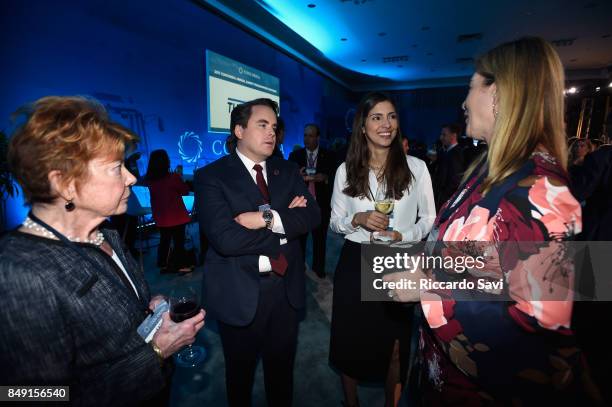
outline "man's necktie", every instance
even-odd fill
[[[263,170],[262,166],[258,164],[255,164],[253,168],[256,172],[256,182],[259,189],[266,204],[270,204],[270,200],[268,188],[264,178],[262,170]]]
[[[253,168],[256,172],[256,182],[259,189],[263,197],[266,204],[270,204],[270,198],[269,191],[262,172],[263,169],[261,165],[255,164]],[[273,271],[279,275],[283,276],[285,273],[288,266],[288,263],[284,255],[282,253],[275,259],[269,255],[269,258]]]
[[[308,152],[308,168],[314,168],[316,167],[314,153]],[[311,194],[315,199],[316,197],[316,193],[315,182],[313,181],[309,181],[308,184],[308,189]]]

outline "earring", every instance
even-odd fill
[[[493,98],[492,105],[494,117],[497,118],[498,116],[498,112],[496,102],[496,90],[493,94]]]
[[[74,210],[75,209],[75,205],[72,200],[73,199],[69,199],[65,204],[65,210],[68,212],[70,212]]]
[[[461,105],[462,110],[465,112],[467,109],[465,101],[463,101]]]

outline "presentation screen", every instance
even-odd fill
[[[230,133],[230,114],[233,108],[240,103],[259,98],[268,98],[280,104],[280,87],[278,78],[241,63],[206,49],[206,58],[208,93],[208,132]]]

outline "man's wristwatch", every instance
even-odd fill
[[[266,228],[271,229],[272,229],[272,225],[274,217],[272,211],[268,209],[266,210],[264,210],[262,214],[266,225]]]

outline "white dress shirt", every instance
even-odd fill
[[[257,172],[253,169],[254,165],[258,164],[263,168],[262,173],[267,186],[268,184],[266,166],[266,162],[264,161],[257,163],[253,161],[244,155],[236,147],[236,153],[249,172],[254,182],[257,183],[256,178]],[[280,217],[277,211],[271,209],[274,218],[273,223],[272,232],[284,235],[285,231]],[[268,272],[272,271],[272,268],[269,257],[260,255],[258,263],[260,272]],[[281,245],[286,243],[287,239],[280,239]]]
[[[135,285],[120,259],[114,250],[112,252],[112,259],[117,265],[123,273],[127,279],[135,293],[138,298],[140,298],[137,290]]]
[[[421,160],[412,156],[407,156],[408,165],[414,177],[408,191],[405,191],[401,199],[395,200],[393,214],[393,229],[401,233],[403,241],[420,241],[429,233],[433,225],[436,214],[431,179],[425,163]],[[351,224],[354,214],[360,212],[374,211],[374,203],[371,199],[351,197],[342,192],[346,185],[347,176],[345,162],[338,167],[335,179],[331,204],[330,228],[335,232],[344,234],[346,239],[359,243],[370,241],[370,231],[359,226],[355,228]],[[378,182],[374,171],[369,170],[369,183],[371,191],[377,191]]]
[[[316,168],[318,158],[319,146],[317,146],[315,150],[311,151],[306,148],[306,167],[308,167],[309,159],[311,159],[314,165],[313,169],[314,168]]]

